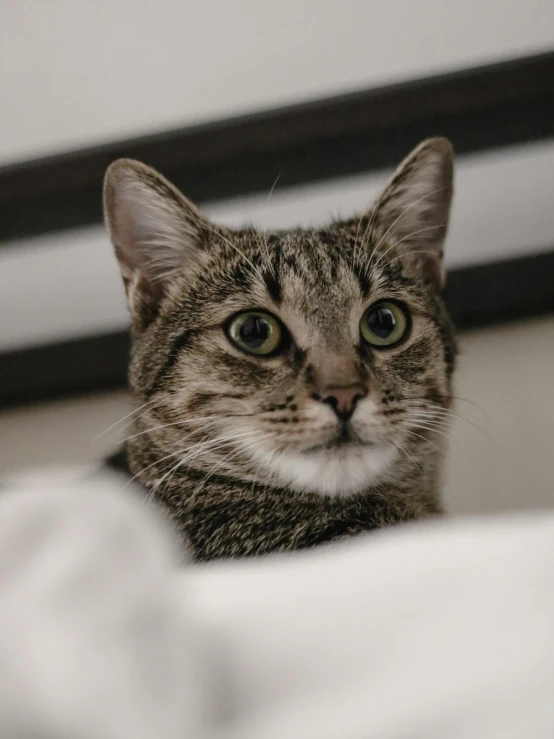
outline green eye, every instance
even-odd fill
[[[390,347],[399,343],[407,336],[409,328],[409,321],[407,312],[399,305],[393,302],[382,301],[376,303],[366,310],[360,323],[360,330],[363,337],[367,342],[376,347]]]
[[[257,355],[268,355],[274,353],[282,342],[283,334],[280,322],[270,314],[257,311],[247,311],[234,317],[228,327],[228,334],[232,341],[240,348],[249,353]]]

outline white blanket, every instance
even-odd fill
[[[309,553],[198,567],[181,563],[169,532],[155,514],[121,491],[121,480],[95,478],[84,483],[38,478],[0,496],[0,737],[55,739],[231,739],[444,739],[552,739],[554,735],[554,515],[549,514],[413,526],[379,533]]]

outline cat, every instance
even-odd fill
[[[453,189],[453,149],[448,139],[432,138],[421,143],[400,165],[374,204],[360,217],[330,223],[327,227],[263,232],[250,227],[234,231],[213,223],[160,174],[142,163],[121,158],[108,166],[104,189],[105,221],[120,267],[132,319],[130,386],[137,404],[132,433],[116,460],[166,510],[194,559],[201,561],[307,548],[373,529],[442,514],[440,486],[456,350],[454,330],[442,297],[444,274],[442,259]]]

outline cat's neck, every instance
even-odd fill
[[[324,496],[315,491],[300,492],[253,480],[240,479],[234,476],[178,464],[178,460],[166,456],[146,434],[127,441],[126,454],[130,474],[168,511],[182,538],[197,559],[201,560],[306,548],[365,531],[437,515],[442,511],[437,493],[439,474],[438,454],[419,461],[416,465],[405,459],[387,476],[366,489],[347,496]]]

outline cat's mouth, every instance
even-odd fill
[[[374,446],[373,442],[362,440],[356,433],[348,422],[343,422],[338,429],[336,434],[329,440],[303,449],[304,453],[318,452],[324,450],[332,450],[357,447],[369,447]]]
[[[257,469],[261,469],[272,479],[295,490],[313,492],[329,495],[348,495],[366,489],[378,479],[395,457],[397,451],[395,446],[373,435],[370,426],[336,422],[323,425],[319,434],[292,444],[292,439],[281,449],[276,449],[263,441],[253,449],[250,444],[246,451],[252,457]]]
[[[355,433],[348,422],[342,422],[335,439],[332,442],[332,446],[341,446],[353,444],[362,445],[363,443],[359,436]]]

